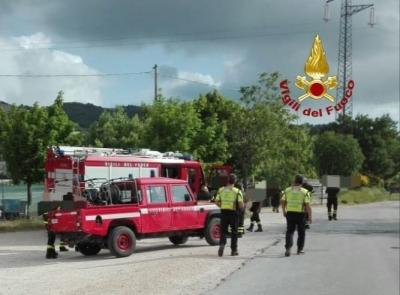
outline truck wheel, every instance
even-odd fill
[[[205,230],[205,238],[208,244],[212,246],[218,245],[219,243],[221,232],[220,222],[220,218],[217,218],[215,217],[210,219]]]
[[[169,237],[169,240],[175,245],[185,244],[187,242],[188,238],[187,236],[173,236]]]
[[[108,247],[113,255],[120,257],[126,257],[131,255],[134,251],[136,247],[136,238],[134,232],[129,228],[125,226],[119,226],[112,229],[108,237]]]
[[[100,252],[101,248],[101,246],[93,243],[87,243],[83,242],[77,244],[77,248],[80,253],[86,256],[92,256],[96,255]]]

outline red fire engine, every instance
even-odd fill
[[[192,160],[187,156],[177,153],[162,153],[145,149],[135,152],[128,152],[127,150],[83,147],[73,147],[62,146],[48,148],[45,166],[46,177],[45,175],[44,201],[61,201],[66,194],[72,193],[75,201],[82,199],[82,192],[87,189],[93,187],[93,182],[98,181],[99,183],[119,178],[132,179],[140,177],[163,177],[179,179],[187,181],[195,195],[199,193],[202,185],[206,185],[203,172],[200,162]]]

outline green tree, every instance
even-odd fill
[[[80,135],[74,129],[76,125],[70,121],[62,109],[62,93],[60,92],[52,106],[48,107],[40,107],[36,102],[31,108],[24,106],[17,106],[13,105],[7,113],[1,112],[0,115],[0,150],[7,165],[8,172],[14,183],[24,182],[27,186],[27,197],[28,207],[32,202],[32,193],[31,188],[33,184],[43,180],[45,154],[48,146],[52,145],[80,143]]]
[[[195,139],[202,126],[201,121],[196,111],[192,102],[182,102],[177,99],[165,99],[161,97],[151,105],[147,105],[143,106],[144,112],[144,121],[143,146],[163,152],[170,151],[177,151],[191,153],[198,159],[199,153],[195,144]]]
[[[374,119],[370,118],[366,115],[359,115],[354,119],[348,116],[340,116],[337,121],[324,125],[312,126],[311,129],[312,134],[320,134],[326,131],[331,131],[344,134],[351,134],[358,142],[365,158],[361,171],[362,173],[370,176],[374,179],[383,180],[389,179],[395,175],[400,169],[399,148],[400,150],[400,135],[397,130],[396,123],[387,114]]]
[[[117,107],[115,111],[107,111],[102,113],[97,121],[90,127],[89,134],[89,143],[98,147],[117,148],[138,148],[141,144],[141,136],[143,129],[142,123],[137,115],[131,118],[128,117],[128,116],[122,107]]]
[[[1,154],[1,142],[3,142],[6,130],[6,128],[8,117],[5,111],[2,110],[2,108],[0,108],[0,156]]]
[[[291,125],[282,126],[281,135],[278,139],[279,144],[276,148],[276,152],[269,157],[268,161],[264,162],[262,167],[265,178],[270,187],[276,187],[283,188],[291,183],[295,174],[302,174],[308,178],[312,178],[316,177],[316,172],[313,160],[313,141],[308,131],[305,127],[289,124]]]
[[[295,118],[284,106],[281,102],[277,83],[279,78],[279,73],[268,74],[264,73],[259,76],[258,84],[241,88],[241,108],[237,109],[230,122],[228,132],[229,148],[234,166],[240,173],[243,179],[247,180],[251,175],[259,179],[266,179],[268,183],[278,186],[286,185],[287,181],[292,178],[294,173],[301,173],[314,175],[312,164],[311,141],[307,131],[293,125]]]
[[[372,119],[364,115],[358,115],[353,122],[353,132],[354,136],[358,141],[365,157],[362,169],[363,173],[383,179],[387,179],[394,176],[400,169],[400,161],[399,157],[400,143],[400,137],[399,133],[396,129],[396,123],[387,115]]]
[[[215,90],[204,95],[200,95],[198,99],[194,100],[194,106],[201,120],[201,130],[194,139],[194,147],[198,155],[201,160],[208,163],[219,162],[225,162],[230,156],[228,149],[227,132],[227,124],[234,114],[235,109],[240,108],[239,104],[222,96],[219,92]]]
[[[60,91],[57,96],[53,104],[47,108],[48,116],[47,126],[48,134],[48,138],[47,140],[50,145],[73,145],[77,146],[81,145],[83,138],[82,134],[77,130],[77,124],[71,121],[68,116],[65,112],[63,108],[63,93],[64,92]]]
[[[0,106],[0,161],[3,161],[3,147],[4,139],[6,135],[6,129],[7,121],[8,119],[6,114]],[[0,173],[0,178],[5,178],[8,177],[4,174]]]
[[[364,157],[357,141],[351,135],[339,134],[329,131],[324,133],[323,133],[316,138],[314,151],[315,159],[319,175],[331,174],[338,175],[351,175],[357,172],[361,169]]]
[[[31,109],[21,106],[12,106],[7,115],[8,119],[4,125],[5,135],[2,139],[2,149],[4,158],[7,164],[8,172],[14,183],[18,183],[22,181],[27,185],[27,197],[28,207],[32,202],[32,193],[31,188],[32,184],[39,182],[43,180],[43,172],[44,160],[47,144],[46,138],[48,138],[47,129],[48,115],[45,109],[38,106],[37,103]]]

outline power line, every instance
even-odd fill
[[[51,49],[55,50],[60,49],[77,49],[92,48],[115,47],[124,47],[145,45],[164,44],[191,42],[213,41],[230,40],[244,39],[263,38],[273,36],[278,36],[297,35],[314,33],[316,29],[309,31],[298,31],[276,32],[272,33],[252,34],[225,36],[221,36],[201,38],[197,36],[193,36],[193,38],[182,39],[166,40],[154,40],[120,43],[98,44],[91,44],[79,46],[62,46],[34,47],[31,49],[35,50],[42,50]],[[0,52],[15,51],[23,51],[27,48],[0,48]],[[328,30],[319,30],[323,32],[336,31],[335,29],[330,29]]]
[[[72,78],[89,77],[113,77],[132,76],[146,74],[150,74],[154,71],[143,71],[141,72],[133,72],[111,73],[85,74],[0,74],[0,79],[1,77],[8,78],[63,78],[68,77]],[[216,88],[220,88],[216,84],[208,83],[201,81],[191,79],[183,78],[176,76],[166,74],[158,73],[158,76],[160,76],[171,79],[184,81],[189,83],[193,83],[207,86]],[[225,89],[235,91],[239,91],[239,88],[235,89],[231,88],[223,88]]]
[[[97,43],[97,42],[120,41],[141,40],[145,40],[153,38],[165,38],[185,36],[195,36],[208,34],[240,32],[263,30],[273,28],[280,27],[283,25],[269,25],[267,26],[262,26],[250,27],[240,30],[234,30],[236,31],[228,30],[223,30],[201,31],[186,33],[165,34],[157,35],[147,35],[146,37],[134,36],[129,36],[113,38],[92,39],[81,41],[62,41],[54,42],[50,41],[44,42],[30,42],[29,45],[49,45],[49,47],[44,47],[43,49],[58,47],[57,45],[72,44],[84,44],[90,42]],[[302,23],[289,23],[283,24],[286,26],[295,27],[307,25],[311,25],[315,26],[320,25],[320,23],[314,22],[304,22]],[[0,50],[23,50],[23,48],[19,48],[9,47],[1,48],[0,46]]]
[[[113,73],[109,73],[87,74],[0,74],[0,77],[7,77],[26,78],[47,78],[68,77],[103,77],[124,76],[129,76],[145,74],[149,74],[152,72],[150,71],[145,71],[141,72],[133,72]]]
[[[64,78],[69,77],[67,78],[98,77],[125,77],[144,74],[150,74],[154,72],[150,71],[144,71],[142,72],[137,72],[115,73],[91,74],[0,74],[0,78]],[[223,90],[227,90],[237,92],[241,89],[237,88],[237,89],[234,88],[220,87],[214,84],[204,82],[175,76],[164,74],[157,73],[158,75],[164,77],[176,80],[184,81],[188,83],[192,83],[206,86],[214,88]]]

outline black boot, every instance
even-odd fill
[[[64,246],[66,245],[60,245],[59,250],[61,252],[65,252],[69,251],[67,247]]]
[[[329,212],[328,217],[329,221],[333,220],[332,219],[332,216]]]
[[[54,247],[50,248],[47,248],[46,257],[48,259],[56,259],[58,257],[58,253],[55,251]]]
[[[254,231],[256,232],[262,232],[263,231],[262,226],[259,222],[257,225],[258,226],[257,230]]]
[[[254,227],[254,223],[251,223],[249,227],[248,229],[247,227],[247,231],[248,231],[252,232]]]
[[[333,219],[336,220],[337,220],[337,216],[335,212],[333,215]]]
[[[61,238],[59,248],[60,252],[65,252],[69,251],[67,247],[66,248],[66,244],[64,240],[62,239]]]
[[[218,251],[218,256],[221,257],[223,256],[224,248],[226,246],[220,245]]]

